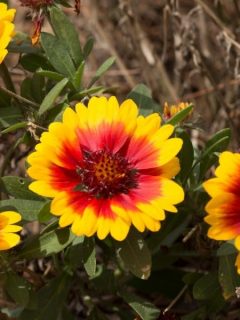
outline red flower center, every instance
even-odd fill
[[[77,190],[88,192],[92,196],[99,198],[110,198],[117,194],[123,193],[127,194],[131,188],[136,188],[138,184],[137,180],[138,176],[138,171],[133,167],[129,161],[118,153],[114,154],[106,150],[101,150],[93,152],[84,150],[83,155],[83,159],[82,166],[77,168],[77,172],[81,178],[81,183],[77,186]]]

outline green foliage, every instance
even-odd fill
[[[160,110],[160,106],[153,100],[152,96],[151,91],[148,87],[143,84],[139,84],[131,91],[127,97],[128,98],[134,100],[134,101],[137,105],[139,108],[141,114],[145,116],[150,114],[154,112],[159,112]]]
[[[124,267],[131,272],[136,276],[142,279],[148,279],[150,275],[151,271],[151,257],[150,252],[146,244],[141,236],[136,232],[133,229],[128,236],[127,239],[117,244],[117,254],[123,263]]]
[[[135,295],[122,290],[119,294],[135,312],[139,315],[141,319],[146,320],[153,320],[158,318],[160,312],[159,311],[154,305],[147,301],[146,301],[139,297]]]
[[[1,178],[1,182],[0,186],[2,191],[6,193],[15,198],[23,199],[28,200],[32,200],[43,201],[43,198],[41,197],[29,190],[29,185],[31,182],[31,180],[26,178],[20,178],[16,176],[5,176]]]
[[[102,75],[114,64],[115,60],[115,58],[113,57],[108,58],[101,66],[100,66],[96,72],[95,76],[93,77],[88,86],[88,87],[92,87],[95,82],[99,80]]]
[[[83,58],[81,47],[79,40],[79,38],[78,33],[73,25],[69,20],[64,14],[62,11],[55,7],[50,8],[50,18],[53,29],[58,39],[63,43],[67,50],[66,50],[70,55],[76,67],[78,67],[80,64]]]
[[[70,229],[55,229],[48,232],[45,232],[34,239],[30,239],[22,249],[20,255],[23,258],[28,258],[28,259],[32,258],[48,256],[52,254],[55,254],[62,251],[65,248],[72,242],[75,237],[69,230]]]
[[[21,320],[34,320],[57,319],[61,315],[68,292],[70,288],[71,282],[69,275],[63,272],[63,273],[54,278],[53,280],[49,281],[47,285],[42,288],[36,293],[32,296],[29,305],[21,314],[19,318]]]
[[[40,116],[44,113],[52,108],[55,101],[60,94],[61,92],[67,84],[69,80],[64,78],[53,87],[46,96],[42,102],[39,108],[39,116]]]

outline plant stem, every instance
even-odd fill
[[[0,90],[1,90],[10,96],[18,100],[19,101],[23,102],[34,107],[38,107],[40,106],[36,103],[21,96],[12,91],[9,90],[1,86],[0,85]]]
[[[182,289],[178,294],[166,308],[164,309],[163,314],[163,315],[169,311],[178,301],[182,296],[184,294],[188,287],[188,285],[185,285]]]

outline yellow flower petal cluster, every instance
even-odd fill
[[[8,9],[6,4],[4,3],[0,3],[0,64],[1,64],[8,52],[6,48],[11,40],[13,35],[14,29],[14,25],[12,22],[14,18],[16,10],[14,9]]]
[[[218,240],[234,240],[236,249],[240,252],[240,154],[226,151],[221,154],[219,158],[219,165],[216,169],[215,173],[216,177],[209,180],[203,183],[203,187],[212,198],[206,205],[205,209],[208,214],[205,218],[205,221],[211,226],[208,231],[208,236],[213,239]],[[238,273],[240,273],[240,255],[238,255],[236,262]]]
[[[0,213],[0,250],[6,250],[11,248],[17,245],[20,241],[20,236],[15,232],[18,232],[22,230],[22,226],[15,225],[15,223],[20,221],[22,216],[18,213],[13,211],[6,211]]]

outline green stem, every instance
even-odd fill
[[[21,96],[12,91],[5,88],[1,86],[0,85],[0,90],[4,92],[10,96],[14,98],[19,101],[23,102],[34,107],[40,108],[38,107],[40,106],[36,103]]]

